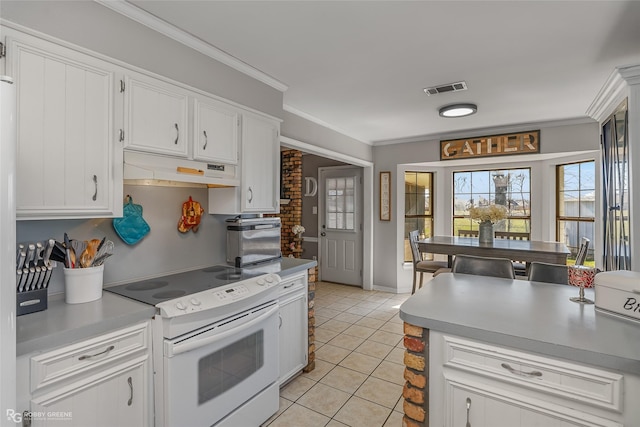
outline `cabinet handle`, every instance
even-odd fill
[[[207,150],[206,149],[208,143],[208,139],[207,135],[206,130],[203,130],[203,133],[205,138],[205,142],[203,146],[203,150]]]
[[[115,349],[115,347],[116,346],[112,345],[108,347],[103,351],[102,352],[91,355],[86,355],[80,356],[78,360],[80,360],[91,359],[91,358],[105,354]]]
[[[98,180],[96,175],[93,175],[93,181],[95,186],[95,190],[94,194],[92,198],[93,201],[96,201],[97,197],[98,187]]]
[[[281,329],[282,323],[283,322],[282,319],[281,315],[279,313],[279,327],[277,328]]]
[[[130,397],[127,403],[129,407],[130,406],[132,405],[133,397],[133,390],[132,377],[128,377],[128,379],[127,381],[130,388]]]
[[[510,372],[510,373],[526,377],[542,377],[542,372],[538,371],[525,372],[521,370],[517,370],[513,368],[508,364],[506,363],[502,363],[501,366],[502,367]]]
[[[174,144],[176,144],[177,145],[179,140],[180,134],[179,127],[177,123],[174,123],[175,128],[177,133],[176,140],[175,138]]]
[[[471,427],[470,418],[469,420],[470,414],[471,400],[468,396],[466,399],[466,427]]]
[[[291,283],[287,285],[284,286],[283,289],[286,289],[291,287],[295,285],[295,282],[294,282],[292,283]]]
[[[249,193],[248,202],[251,203],[253,199],[253,192],[251,187],[249,187],[248,190]]]
[[[125,130],[121,129],[119,131],[119,142],[123,142],[124,140],[124,131]]]

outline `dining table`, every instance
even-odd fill
[[[564,265],[570,252],[566,245],[560,242],[510,239],[496,239],[491,243],[481,243],[477,237],[435,236],[419,240],[418,245],[421,252],[447,255],[449,269],[452,265],[453,256],[460,254],[478,256],[504,258],[524,262],[528,265],[532,262],[541,262]]]

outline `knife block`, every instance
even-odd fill
[[[42,289],[39,289],[30,291],[18,292],[16,296],[16,301],[17,305],[16,316],[22,315],[45,310],[47,309],[47,287]]]

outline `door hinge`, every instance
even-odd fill
[[[121,79],[120,82],[120,93],[124,93],[125,89],[125,83],[123,79]]]
[[[2,58],[6,56],[6,45],[4,43],[0,42],[0,58]]]

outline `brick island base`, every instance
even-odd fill
[[[404,414],[402,427],[429,427],[429,379],[428,375],[429,363],[429,330],[404,322],[404,347],[406,348],[404,356],[404,362],[405,366],[404,375],[405,383],[403,389],[403,396],[404,400],[403,405]]]

